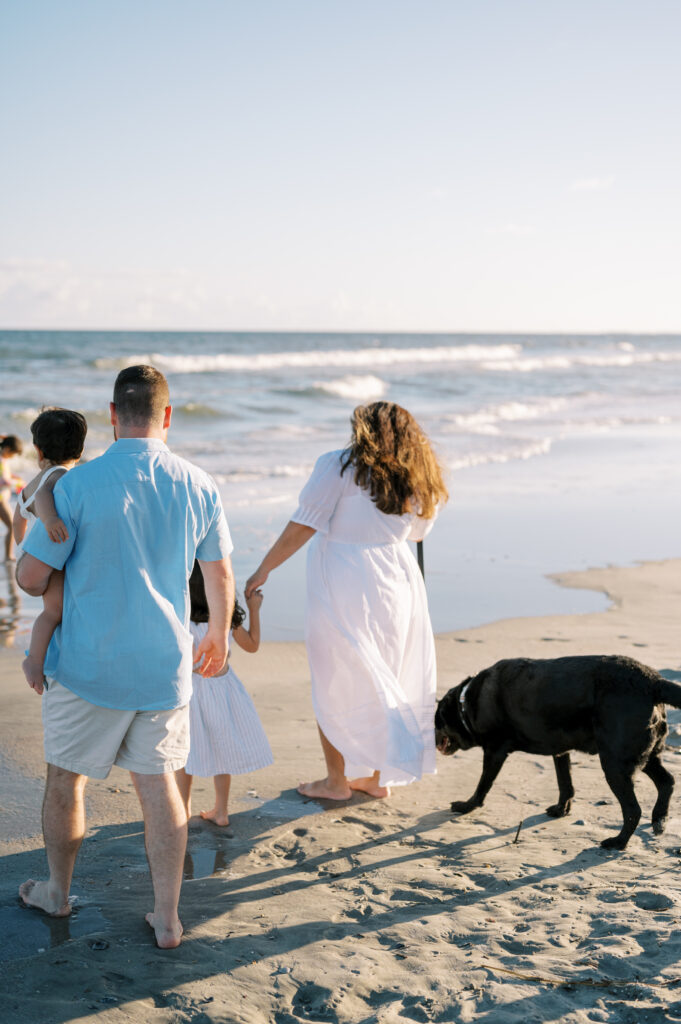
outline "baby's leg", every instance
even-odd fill
[[[193,776],[187,773],[185,769],[181,768],[175,772],[176,781],[187,813],[187,821],[191,816],[191,789],[193,780]]]
[[[46,589],[43,595],[43,610],[36,620],[32,631],[28,655],[22,665],[26,680],[32,688],[42,687],[44,676],[44,663],[50,641],[55,630],[62,619],[64,570],[53,570]]]
[[[214,777],[215,797],[215,801],[214,808],[209,811],[202,811],[200,816],[206,820],[209,820],[220,826],[226,826],[229,824],[228,809],[228,803],[231,779],[231,774],[219,774]]]

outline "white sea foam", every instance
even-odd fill
[[[516,445],[502,451],[496,450],[481,452],[470,453],[448,460],[448,467],[452,470],[458,470],[493,463],[504,463],[532,458],[548,454],[551,449],[552,441],[546,438],[541,440]]]
[[[528,373],[536,371],[569,369],[573,367],[602,367],[625,368],[633,366],[657,363],[681,363],[681,352],[658,351],[654,352],[632,351],[634,352],[578,354],[513,358],[486,360],[482,362],[482,369],[500,372],[517,372]]]
[[[499,432],[501,422],[520,422],[540,418],[564,409],[568,402],[567,398],[549,398],[523,402],[515,401],[487,406],[470,413],[452,414],[443,418],[445,422],[461,429],[475,433],[490,434],[495,434]]]
[[[332,396],[357,401],[376,401],[384,396],[388,388],[388,384],[377,376],[372,375],[356,376],[350,375],[331,381],[315,381],[313,386],[315,390]]]
[[[479,363],[490,359],[498,361],[512,360],[523,350],[520,344],[481,345],[468,344],[457,346],[435,346],[420,348],[391,348],[373,347],[355,350],[347,349],[276,352],[272,353],[237,354],[173,355],[160,353],[140,354],[117,358],[98,358],[93,362],[97,369],[120,369],[140,363],[151,363],[163,371],[175,373],[240,372],[264,372],[272,370],[292,368],[357,367],[388,367],[398,364],[413,364],[418,365],[460,363]]]

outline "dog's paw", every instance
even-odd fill
[[[562,804],[558,803],[546,808],[546,814],[552,817],[557,818],[570,814],[571,804],[569,801],[567,804]]]
[[[622,838],[618,834],[618,836],[611,837],[604,840],[599,845],[604,849],[624,850],[628,842],[628,838]]]
[[[455,813],[464,814],[469,812],[474,809],[478,805],[470,801],[453,801],[450,806],[450,810]]]

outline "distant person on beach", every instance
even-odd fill
[[[408,411],[393,403],[378,402],[355,409],[352,419],[352,436],[347,449],[322,454],[301,494],[299,508],[246,585],[246,598],[265,583],[269,574],[316,534],[308,555],[307,578],[306,641],[311,674],[313,703],[327,770],[326,778],[298,785],[298,791],[306,797],[345,800],[357,789],[375,797],[389,796],[389,785],[408,783],[435,770],[434,717],[436,678],[434,644],[423,581],[407,541],[422,539],[430,530],[439,506],[448,496],[439,465],[424,433]]]
[[[77,463],[82,455],[87,429],[86,420],[80,413],[62,408],[43,409],[31,426],[31,432],[38,459],[39,473],[20,491],[13,515],[13,533],[17,546],[16,554],[21,558],[26,531],[38,519],[42,522],[50,539],[57,544],[68,540],[68,530],[58,515],[53,494],[57,481]],[[42,686],[44,679],[44,662],[52,635],[61,620],[63,596],[63,570],[53,570],[43,597],[43,610],[34,622],[28,653],[22,665],[26,679],[31,687]]]
[[[13,516],[10,503],[12,493],[24,486],[24,481],[10,471],[9,462],[15,457],[23,452],[23,443],[16,435],[7,435],[0,438],[0,521],[6,526],[7,530],[5,541],[5,561],[13,560],[14,550],[14,541],[12,527]]]
[[[43,829],[49,869],[48,881],[27,880],[19,889],[23,903],[54,916],[68,916],[71,878],[85,829],[84,792],[87,777],[106,779],[113,764],[129,770],[142,807],[146,846],[154,892],[154,911],[145,916],[161,949],[178,946],[182,932],[178,909],[187,834],[186,814],[174,773],[185,764],[188,750],[192,660],[204,677],[219,671],[225,662],[234,591],[230,557],[232,546],[217,487],[203,471],[171,453],[165,443],[172,415],[166,378],[153,367],[141,365],[123,369],[116,379],[110,411],[115,441],[102,456],[71,470],[55,485],[54,500],[69,537],[60,544],[51,540],[41,521],[36,523],[25,543],[25,553],[17,568],[17,581],[30,595],[44,595],[53,569],[65,569],[62,623],[52,638],[45,665],[46,683],[33,686],[43,697],[43,720],[47,776],[43,810]],[[209,627],[193,655],[188,623],[188,579],[196,557],[202,566],[210,615]]]
[[[220,826],[229,825],[228,802],[232,775],[248,773],[272,764],[272,753],[253,702],[233,669],[226,665],[209,679],[195,674],[190,705],[190,749],[186,766],[176,772],[178,784],[189,818],[191,814],[191,789],[194,776],[213,777],[215,793],[214,807],[201,813],[201,817]],[[246,602],[249,614],[248,627],[243,626],[247,615],[236,601],[232,617],[230,639],[247,652],[256,653],[260,643],[260,607],[263,599],[261,591],[253,590]],[[191,605],[190,628],[195,644],[200,644],[208,628],[209,614],[201,568],[196,562],[189,583]]]

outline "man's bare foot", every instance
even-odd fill
[[[328,778],[312,782],[299,784],[297,788],[298,793],[308,798],[319,799],[346,800],[350,798],[352,794],[347,782],[339,785],[334,785],[330,784]]]
[[[156,943],[159,949],[171,949],[179,946],[183,932],[183,927],[178,917],[176,920],[176,924],[171,927],[156,925],[154,913],[149,913],[145,915],[145,920],[155,932]]]
[[[201,811],[200,814],[201,818],[212,822],[219,826],[225,826],[229,825],[229,818],[227,813],[219,813],[215,807],[208,811]]]
[[[48,882],[29,879],[20,886],[19,895],[23,903],[27,907],[39,910],[50,916],[57,917],[64,917],[71,914],[71,907],[62,894],[51,893]]]
[[[29,654],[22,663],[22,668],[27,682],[31,688],[38,690],[38,692],[42,692],[44,680],[43,666]]]
[[[360,791],[366,793],[375,798],[386,798],[391,795],[391,791],[389,787],[385,786],[381,786],[375,778],[372,776],[350,780],[348,784],[351,790]]]

